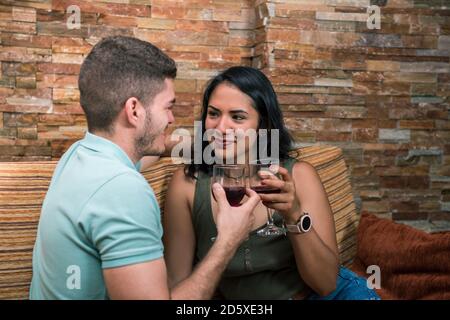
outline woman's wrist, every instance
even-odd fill
[[[291,210],[290,210],[284,214],[284,218],[285,224],[296,224],[303,212],[301,208],[301,205],[298,200],[295,200],[293,203]]]
[[[295,212],[291,213],[285,217],[284,218],[284,223],[287,224],[291,225],[296,224],[298,220],[302,214],[302,211],[300,210],[296,210]]]

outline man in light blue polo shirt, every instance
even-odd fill
[[[39,231],[34,252],[33,263],[35,270],[31,290],[31,297],[38,299],[62,299],[66,298],[81,299],[86,298],[103,299],[108,296],[103,282],[102,269],[114,267],[159,258],[163,255],[163,247],[161,241],[162,232],[158,204],[149,186],[125,152],[117,145],[107,139],[88,133],[85,138],[72,146],[60,161],[56,169],[42,209],[42,214],[39,225]]]
[[[223,271],[239,245],[248,235],[254,219],[252,212],[259,201],[257,194],[248,189],[249,200],[240,207],[230,208],[222,187],[215,185],[214,192],[219,204],[217,219],[218,236],[207,257],[198,265],[193,273],[171,290],[168,289],[167,274],[163,257],[162,230],[159,207],[153,192],[146,181],[139,172],[139,162],[143,156],[157,156],[164,152],[165,130],[174,120],[171,109],[175,101],[173,80],[176,75],[175,62],[152,44],[131,37],[110,37],[102,40],[95,46],[83,62],[79,77],[80,103],[86,115],[89,130],[84,139],[75,143],[62,157],[56,168],[42,208],[33,256],[33,276],[30,291],[30,299],[167,299],[171,298],[192,299],[207,299],[212,296]]]

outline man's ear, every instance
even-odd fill
[[[130,97],[132,98],[127,99],[124,106],[124,110],[125,118],[129,126],[137,127],[139,118],[141,115],[142,110],[143,112],[143,107],[139,100],[134,97]]]

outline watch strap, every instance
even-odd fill
[[[299,218],[295,224],[289,225],[291,224],[286,224],[285,227],[288,232],[300,234],[308,232],[311,228],[311,218],[307,212],[304,212]],[[304,219],[310,219],[307,229],[304,229],[303,226]]]

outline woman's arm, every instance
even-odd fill
[[[303,234],[287,233],[293,248],[299,274],[307,285],[317,293],[324,296],[334,291],[339,267],[338,251],[333,217],[326,193],[320,179],[314,167],[304,161],[295,164],[293,168],[292,177],[285,168],[280,168],[279,172],[283,180],[275,179],[265,179],[265,183],[281,189],[281,194],[261,195],[264,204],[276,210],[282,214],[286,224],[295,224],[303,212],[308,212],[312,220],[312,227],[309,232]]]
[[[167,266],[169,283],[169,287],[172,288],[185,279],[193,272],[193,262],[195,246],[195,236],[192,221],[191,208],[189,203],[189,199],[193,200],[195,187],[185,176],[182,167],[174,173],[167,192],[163,217],[164,235],[163,239],[165,248],[165,258]]]
[[[305,162],[299,162],[294,165],[293,172],[293,177],[296,193],[300,206],[298,213],[308,212],[312,220],[312,227],[310,231],[304,234],[299,234],[287,233],[292,244],[299,272],[306,283],[319,294],[323,295],[327,295],[335,290],[337,276],[339,268],[339,259],[333,215],[328,200],[326,193],[319,176],[313,166]],[[290,221],[286,223],[294,224],[297,221]]]

